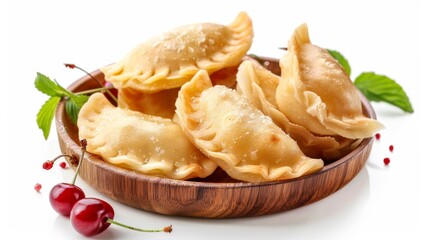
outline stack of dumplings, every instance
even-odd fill
[[[362,139],[370,137],[384,126],[377,121],[366,117],[363,113],[360,94],[337,61],[325,50],[312,44],[309,39],[307,25],[302,25],[295,30],[288,44],[288,51],[280,60],[281,75],[277,75],[269,71],[257,61],[246,56],[253,40],[253,28],[251,18],[242,11],[231,24],[227,25],[204,23],[182,26],[148,40],[131,50],[122,60],[101,69],[106,79],[118,89],[118,106],[112,105],[102,93],[93,94],[80,111],[78,118],[79,139],[87,139],[87,150],[114,165],[148,175],[181,180],[209,177],[219,167],[232,178],[239,181],[262,182],[290,179],[313,173],[323,168],[325,162],[334,161],[344,156],[358,146]]]

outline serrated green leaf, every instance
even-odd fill
[[[74,124],[78,123],[77,122],[79,112],[82,106],[88,101],[89,97],[85,95],[72,95],[67,99],[66,104],[66,111],[68,116],[73,123]]]
[[[43,133],[45,140],[48,138],[50,131],[52,120],[53,120],[56,108],[62,97],[54,96],[50,98],[42,105],[37,115],[37,119],[36,119],[38,126],[43,132]]]
[[[326,49],[334,59],[336,59],[340,65],[344,68],[345,71],[348,75],[349,77],[351,74],[351,68],[346,58],[339,52],[335,50]]]
[[[64,97],[68,96],[69,97],[75,94],[71,92],[70,91],[63,87],[55,80],[54,80],[58,88],[60,93],[63,94],[60,96]]]
[[[414,111],[410,101],[407,95],[400,85],[390,78],[386,76],[377,74],[373,72],[363,72],[355,79],[354,83],[359,90],[366,96],[368,100],[372,101],[381,102],[385,102],[393,105],[401,109],[406,112],[412,113]]]
[[[39,91],[52,97],[55,96],[61,97],[71,95],[69,94],[71,93],[62,87],[56,82],[52,80],[48,77],[38,72],[35,81],[35,86]]]

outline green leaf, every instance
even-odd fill
[[[88,101],[89,97],[85,95],[72,95],[67,99],[66,104],[66,111],[68,116],[73,123],[74,124],[78,123],[77,122],[79,112],[82,106]]]
[[[37,119],[36,119],[38,126],[43,132],[43,133],[45,140],[48,138],[50,131],[52,120],[53,120],[56,108],[61,99],[61,97],[55,96],[53,96],[46,101],[40,109],[37,115]]]
[[[65,96],[69,96],[71,93],[62,87],[56,82],[52,80],[48,77],[38,72],[35,81],[35,86],[39,91],[52,97],[55,96],[61,97]]]
[[[339,63],[344,69],[345,71],[348,75],[349,77],[351,74],[351,68],[347,60],[340,52],[333,50],[326,49],[334,59],[336,59]]]
[[[359,90],[371,101],[381,102],[385,102],[393,105],[401,109],[406,112],[412,113],[414,111],[412,106],[407,95],[400,85],[398,84],[392,79],[386,76],[377,74],[373,72],[363,72],[355,79],[354,83]]]

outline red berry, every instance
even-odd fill
[[[161,232],[172,233],[172,225],[168,226],[161,229],[152,230],[148,230],[129,226],[118,222],[113,219],[114,215],[114,211],[111,205],[104,201],[96,198],[85,198],[76,202],[71,211],[71,222],[76,231],[86,236],[92,236],[100,233],[107,229],[111,224],[113,224],[132,230],[143,232]]]
[[[50,160],[47,160],[47,161],[43,163],[42,167],[44,168],[42,169],[49,170],[53,167],[54,162]]]
[[[385,157],[383,161],[385,165],[389,165],[390,164],[390,160],[387,156],[386,159]]]
[[[49,197],[51,205],[55,211],[64,216],[70,216],[70,213],[75,203],[79,200],[85,198],[85,195],[82,189],[73,184],[63,183],[59,183],[51,189]]]
[[[393,152],[394,148],[394,146],[392,145],[389,146],[389,151],[392,152]]]
[[[75,203],[71,211],[70,217],[72,225],[76,231],[86,236],[92,236],[100,233],[107,229],[111,224],[106,220],[113,219],[114,215],[114,211],[112,207],[106,202],[102,200],[94,198],[83,198]]]
[[[379,140],[381,136],[380,133],[379,133],[375,134],[376,141],[377,140]]]
[[[66,162],[61,162],[60,165],[61,168],[65,169],[67,167]]]
[[[40,191],[42,187],[43,186],[39,183],[36,183],[34,187],[34,188],[37,192],[41,192]]]

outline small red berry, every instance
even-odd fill
[[[41,192],[40,191],[42,187],[43,186],[39,183],[36,183],[34,187],[34,188],[37,192]]]
[[[61,168],[65,169],[67,167],[66,162],[62,162],[59,164]]]
[[[387,156],[386,159],[385,157],[383,161],[385,165],[389,165],[390,164],[390,160]]]
[[[394,148],[394,146],[392,145],[389,146],[389,151],[392,152],[393,152]]]
[[[53,167],[54,162],[53,164],[53,162],[54,161],[48,160],[44,162],[42,166],[44,168],[42,169],[49,170]]]
[[[375,136],[376,140],[380,140],[381,137],[380,133],[379,133],[375,134]]]

